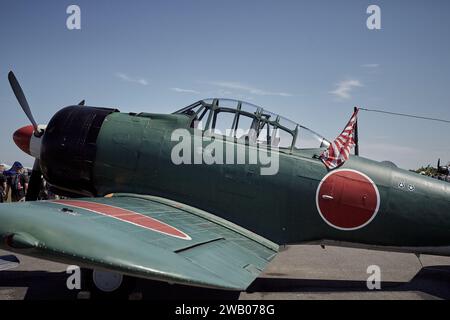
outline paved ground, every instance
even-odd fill
[[[237,293],[173,285],[152,281],[138,280],[136,293],[131,297],[149,299],[289,299],[450,299],[450,257],[421,256],[420,261],[415,255],[333,247],[329,246],[323,249],[319,246],[290,246],[281,252],[261,277],[254,282],[247,292]],[[75,299],[81,295],[66,288],[66,266],[18,255],[21,265],[15,269],[0,272],[0,299]],[[371,265],[379,265],[381,272],[382,282],[380,291],[367,290],[366,282],[368,277],[367,267]],[[0,256],[8,254],[8,252],[0,250]]]

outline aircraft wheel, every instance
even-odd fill
[[[121,299],[127,299],[134,286],[135,279],[131,277],[125,276],[119,273],[107,271],[85,269],[81,271],[84,281],[84,288],[89,291],[91,295],[91,299],[110,299],[114,298]]]
[[[115,291],[119,289],[122,285],[123,281],[123,275],[119,273],[99,270],[94,270],[92,274],[93,282],[97,289],[101,291],[106,293],[110,293]]]

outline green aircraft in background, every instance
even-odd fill
[[[333,170],[327,170],[319,156],[331,145],[325,138],[302,126],[254,105],[239,101],[220,99],[201,100],[172,114],[122,113],[115,109],[84,106],[84,101],[78,105],[66,107],[55,114],[46,126],[39,126],[34,119],[24,95],[14,75],[10,72],[9,79],[16,97],[32,124],[15,131],[14,140],[21,149],[36,158],[26,200],[36,200],[42,175],[56,192],[71,199],[0,204],[0,248],[27,255],[108,272],[195,286],[233,290],[245,290],[276,255],[280,246],[294,244],[328,244],[405,252],[450,255],[450,184],[401,169],[389,162],[379,162],[352,155],[344,164]],[[225,163],[195,163],[195,158],[210,149],[212,142],[233,154]],[[250,158],[253,152],[264,152],[272,162],[264,164],[238,161]],[[101,289],[105,273],[94,272],[94,281]],[[182,138],[188,138],[192,141],[188,148],[178,152]],[[193,163],[177,163],[173,161],[174,154]],[[262,174],[271,164],[277,171],[271,174]],[[185,134],[173,137],[177,129]]]

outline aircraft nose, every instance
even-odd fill
[[[33,134],[34,129],[32,125],[28,125],[21,128],[15,131],[13,135],[13,139],[15,143],[21,150],[30,155],[31,155],[30,150],[30,144],[31,138]]]

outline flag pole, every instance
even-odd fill
[[[358,156],[359,156],[359,151],[358,134],[358,121],[356,120],[354,132],[355,149],[355,155]],[[359,109],[356,107],[354,107],[354,112],[355,112]]]

